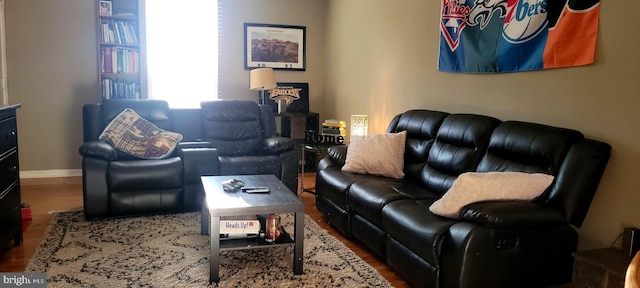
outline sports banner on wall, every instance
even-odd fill
[[[513,72],[587,65],[593,63],[594,59],[599,17],[599,0],[441,0],[440,40],[438,70],[445,72],[468,73],[490,73]]]

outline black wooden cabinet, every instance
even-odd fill
[[[628,266],[632,259],[625,255],[620,249],[612,248],[604,248],[598,249],[578,251],[573,254],[575,260],[573,269],[572,286],[578,288],[584,287],[601,288],[620,288],[624,287],[625,274]]]
[[[16,246],[21,245],[22,241],[22,228],[21,209],[18,154],[18,147],[16,114],[16,110],[21,105],[13,105],[0,108],[0,247],[7,247],[13,239]]]
[[[314,112],[285,112],[276,115],[280,120],[280,128],[279,132],[281,136],[290,138],[298,140],[305,140],[305,131],[309,131],[312,130],[318,132],[319,126],[319,114]]]
[[[281,136],[294,139],[301,143],[303,143],[305,139],[305,131],[313,131],[318,133],[319,129],[319,113],[313,112],[285,112],[276,115],[280,122],[278,131]],[[317,162],[319,161],[317,153],[301,153],[298,155],[305,155],[304,163],[304,170],[309,172],[316,171]]]

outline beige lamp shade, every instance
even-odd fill
[[[258,68],[250,71],[250,90],[256,90],[260,91],[273,89],[277,87],[275,76],[274,72],[272,68]]]

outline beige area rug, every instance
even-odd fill
[[[293,275],[291,246],[283,246],[263,249],[222,251],[221,255],[220,278],[219,284],[209,285],[209,238],[200,234],[200,212],[90,221],[85,220],[81,211],[56,213],[48,229],[47,235],[28,264],[26,271],[47,272],[48,287],[247,287],[391,287],[390,283],[373,268],[305,215],[304,270],[303,275]],[[283,226],[288,232],[292,232],[292,214],[283,214]]]

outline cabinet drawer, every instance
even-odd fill
[[[4,119],[0,122],[0,155],[1,155],[8,151],[17,146],[17,134],[16,117],[12,117]]]
[[[0,159],[0,191],[3,191],[18,180],[18,154],[16,149],[9,154]]]
[[[0,192],[0,219],[3,219],[0,222],[0,247],[5,247],[21,229],[21,220],[20,197],[19,185],[17,183],[10,188],[10,189]]]

